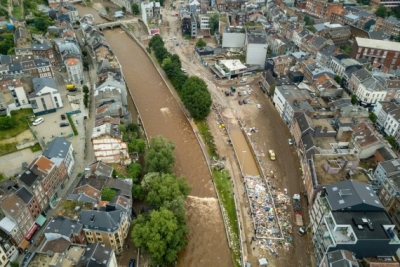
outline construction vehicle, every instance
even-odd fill
[[[66,89],[69,91],[76,91],[77,89],[75,85],[73,84],[66,84]]]
[[[294,194],[293,197],[293,204],[294,214],[294,218],[296,225],[301,226],[303,226],[303,220],[301,210],[300,194]]]

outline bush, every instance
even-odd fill
[[[3,116],[1,117],[0,118],[0,130],[8,130],[13,128],[16,127],[17,123],[12,117],[8,116]]]
[[[74,134],[76,137],[78,134],[78,132],[74,123],[71,117],[71,115],[67,115],[68,120],[70,124]]]

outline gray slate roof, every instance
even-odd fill
[[[83,226],[78,222],[71,220],[68,218],[61,217],[57,217],[57,218],[52,219],[48,224],[44,231],[45,235],[47,233],[55,233],[60,234],[69,238],[71,234],[77,234],[81,231]]]
[[[107,247],[103,244],[97,243],[93,243],[95,244],[88,244],[85,251],[84,255],[81,258],[79,262],[78,266],[83,267],[81,266],[90,267],[104,267],[109,266],[109,261],[110,261],[113,254],[113,250],[112,249]]]
[[[369,184],[365,184],[351,180],[348,180],[331,185],[325,185],[326,197],[330,206],[332,211],[337,211],[346,210],[350,207],[352,211],[356,211],[360,209],[365,210],[365,205],[370,206],[367,208],[373,211],[380,210],[384,209],[381,203]],[[360,207],[360,206],[364,206],[364,209]]]
[[[32,200],[33,196],[26,188],[26,187],[22,186],[24,187],[22,187],[16,191],[16,195],[22,199],[25,204],[27,204]]]
[[[58,90],[58,87],[54,79],[50,78],[33,78],[33,82],[34,92],[35,95],[40,92],[43,88],[47,86],[48,87]]]
[[[90,229],[98,231],[110,232],[110,233],[115,231],[120,227],[120,223],[122,215],[124,211],[120,210],[105,211],[97,210],[82,210],[79,216],[79,222],[83,225],[85,229]]]
[[[49,159],[56,158],[60,158],[65,159],[67,155],[70,148],[71,144],[66,138],[62,137],[56,137],[50,142],[49,142],[44,150],[42,155]]]
[[[400,159],[391,159],[393,160],[389,160],[379,163],[378,165],[384,169],[387,177],[389,178],[399,173],[400,171]]]
[[[69,194],[66,199],[68,200],[81,202],[86,203],[90,203],[97,204],[98,201],[95,199],[91,197],[84,193],[79,193],[75,194]]]

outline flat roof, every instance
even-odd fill
[[[222,64],[231,71],[236,70],[246,69],[247,67],[243,64],[242,64],[240,60],[234,59],[230,60],[220,60],[219,62]]]
[[[395,51],[400,51],[400,43],[398,42],[386,41],[373,39],[363,38],[356,37],[356,41],[358,45],[358,46],[370,48],[375,49],[379,49]]]
[[[371,211],[367,212],[331,212],[337,224],[346,225],[351,225],[358,239],[382,239],[389,240],[390,238],[387,233],[383,226],[389,226],[394,224],[389,217],[386,211]],[[373,228],[372,230],[366,225],[362,223],[362,219],[366,219],[369,220]],[[358,229],[355,223],[363,225],[363,229]]]

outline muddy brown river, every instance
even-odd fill
[[[175,173],[184,176],[192,189],[190,196],[187,202],[189,231],[187,248],[179,255],[178,266],[184,267],[193,266],[232,266],[233,264],[217,199],[208,169],[200,147],[190,125],[176,101],[148,57],[138,44],[131,39],[125,32],[119,29],[104,31],[107,42],[111,46],[121,65],[127,85],[140,113],[149,138],[159,135],[163,135],[174,143],[176,147],[174,153],[176,157]]]

